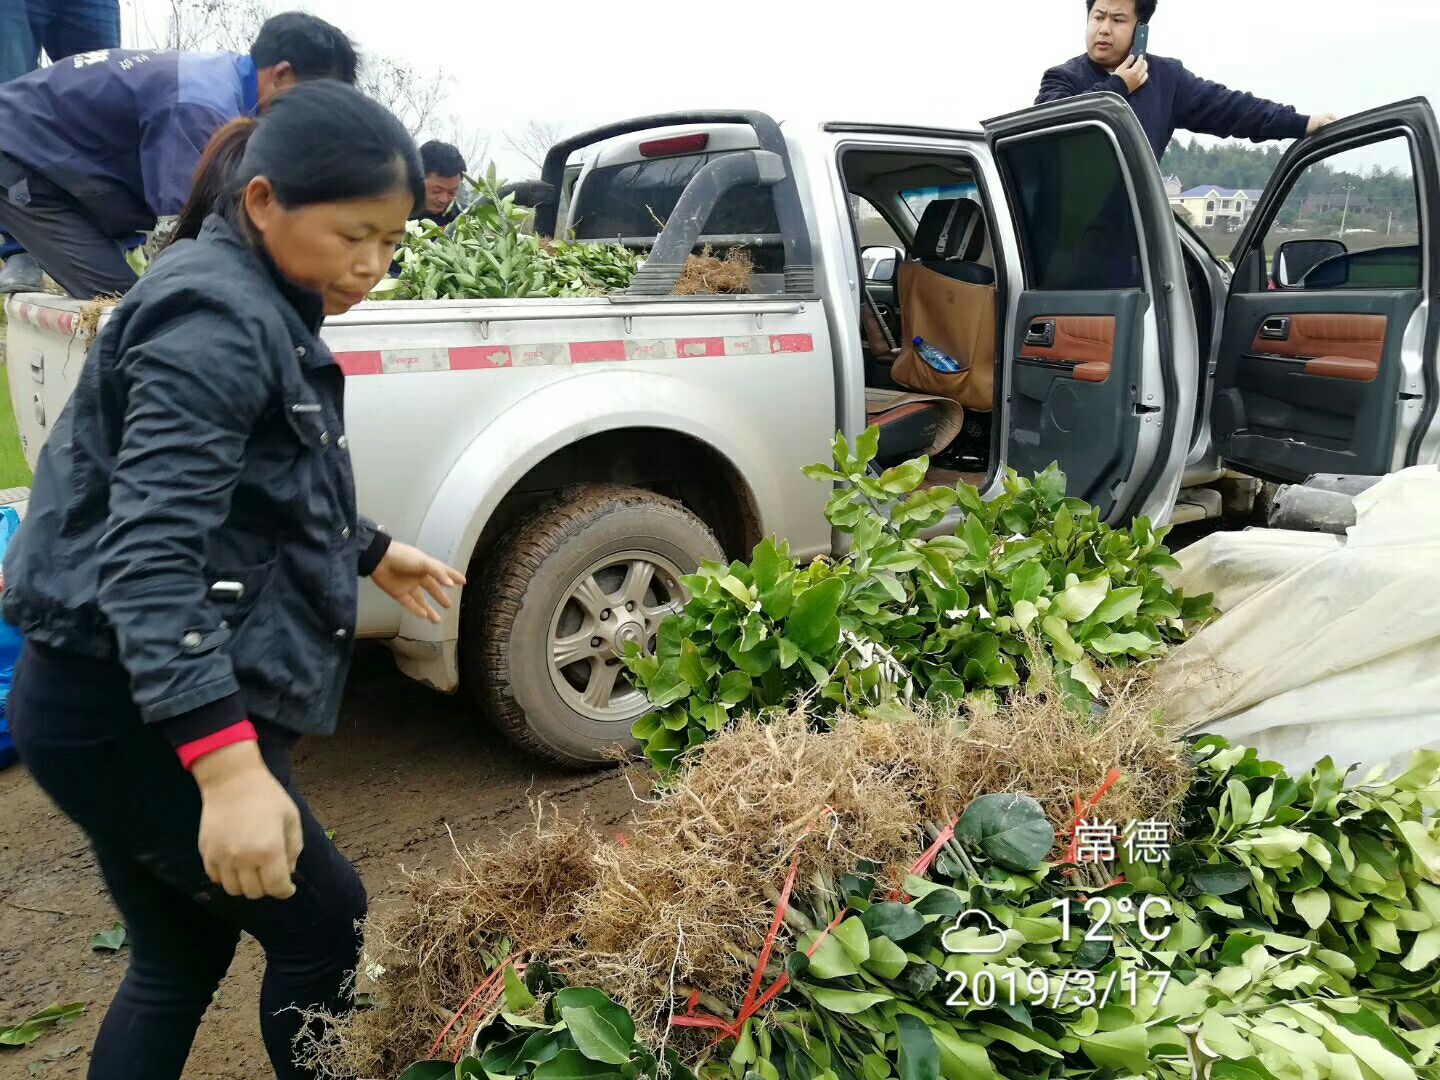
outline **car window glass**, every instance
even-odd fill
[[[1115,143],[1101,127],[1087,126],[1002,141],[997,154],[1007,175],[1030,288],[1048,291],[1141,288],[1143,283],[1135,215]]]
[[[1421,287],[1420,215],[1409,141],[1401,135],[1383,141],[1333,154],[1310,164],[1298,177],[1263,238],[1268,276],[1283,286],[1308,290]]]

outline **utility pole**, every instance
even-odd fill
[[[1346,198],[1342,215],[1342,222],[1340,228],[1339,239],[1343,242],[1345,234],[1348,217],[1348,210],[1350,203],[1351,194],[1353,190],[1353,185],[1347,185],[1346,190]]]
[[[1387,220],[1387,233],[1386,231],[1387,239],[1392,233],[1393,219],[1394,213],[1393,209],[1389,212],[1389,216]]]

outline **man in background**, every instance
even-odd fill
[[[123,240],[154,228],[158,217],[176,215],[189,195],[197,162],[211,135],[227,121],[264,110],[275,96],[299,81],[331,77],[354,84],[357,60],[353,45],[339,29],[313,16],[293,12],[274,16],[263,25],[249,55],[226,53],[212,55],[120,49],[83,53],[0,86],[0,231],[13,235],[66,292],[80,299],[123,294],[137,280],[124,255]],[[0,276],[0,292],[21,291],[27,286],[12,271],[19,257]]]
[[[42,50],[53,64],[77,53],[117,47],[121,44],[119,0],[0,0],[0,84],[37,69]],[[26,256],[15,272],[24,280],[39,286],[40,272],[32,257]],[[0,234],[0,259],[9,259],[23,252],[19,245]]]
[[[119,0],[0,0],[0,84],[37,69],[42,49],[52,64],[75,54],[120,46],[120,21]]]
[[[463,181],[466,163],[459,150],[453,145],[436,140],[421,145],[420,150],[425,176],[425,203],[412,213],[412,220],[424,220],[443,227],[454,221],[459,213],[456,203]]]
[[[1045,72],[1036,105],[1093,92],[1110,91],[1126,98],[1140,121],[1158,161],[1163,157],[1176,129],[1223,137],[1247,138],[1256,141],[1294,139],[1313,134],[1336,119],[1333,114],[1306,116],[1289,107],[1194,76],[1179,60],[1153,55],[1137,57],[1131,55],[1136,29],[1153,18],[1158,0],[1087,0],[1087,53]]]

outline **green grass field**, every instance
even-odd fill
[[[22,453],[7,381],[0,389],[0,489],[5,489],[31,485],[32,476]],[[6,326],[3,305],[0,305],[0,359],[4,356],[3,348]],[[0,363],[0,378],[8,378],[8,370]]]

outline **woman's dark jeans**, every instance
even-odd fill
[[[161,732],[143,724],[130,699],[127,675],[117,664],[74,656],[27,643],[18,662],[8,708],[14,737],[22,761],[51,799],[88,834],[112,897],[127,927],[130,965],[101,1027],[89,1066],[89,1080],[179,1080],[199,1023],[232,959],[242,930],[256,937],[268,958],[260,999],[262,1037],[278,1077],[287,1080],[314,1075],[294,1064],[294,1039],[304,1026],[307,1009],[341,1013],[352,1005],[351,973],[357,968],[361,941],[357,925],[367,912],[363,884],[293,786],[290,764],[291,735],[259,723],[263,759],[300,808],[304,845],[294,878],[297,893],[289,899],[253,901],[229,896],[207,878],[197,846],[201,803],[197,786]]]

